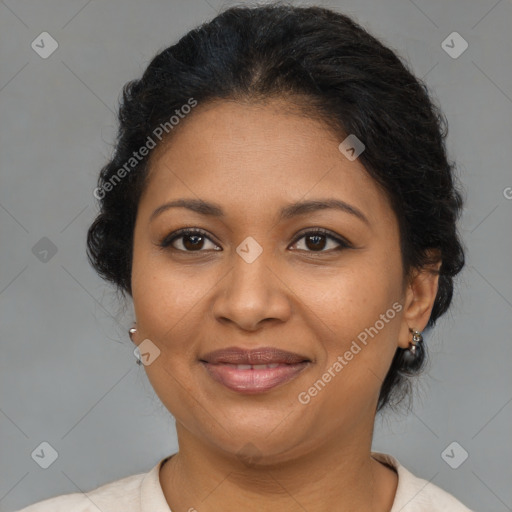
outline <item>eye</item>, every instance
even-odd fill
[[[209,241],[213,246],[213,250],[217,251],[222,250],[215,244],[211,240],[205,231],[197,228],[184,228],[168,235],[159,244],[160,247],[165,248],[172,246],[173,249],[184,252],[200,252],[205,246],[205,240]],[[306,249],[298,249],[310,252],[327,252],[339,250],[352,247],[350,243],[339,237],[332,235],[329,231],[320,228],[304,232],[292,242],[295,246],[299,240],[305,239],[305,243]],[[327,244],[325,240],[333,242],[339,246],[333,249],[324,250]],[[181,248],[173,244],[178,240]]]
[[[159,247],[166,248],[171,245],[175,249],[184,252],[197,252],[204,247],[204,240],[208,240],[216,247],[204,231],[196,228],[192,229],[186,228],[177,231],[166,237],[159,243]],[[178,239],[184,249],[178,248],[172,244]],[[222,249],[213,249],[217,251]]]
[[[295,240],[294,245],[300,240],[305,239],[305,244],[307,248],[312,250],[306,252],[330,252],[352,247],[347,241],[333,235],[329,231],[322,229],[317,229],[303,233]],[[339,246],[329,250],[323,250],[328,243],[326,243],[325,239],[335,243]]]

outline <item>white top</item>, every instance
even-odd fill
[[[149,472],[129,476],[103,485],[86,493],[72,493],[42,500],[16,512],[98,512],[98,510],[105,512],[172,512],[167,503],[160,484],[159,475],[160,467],[167,457],[158,462]],[[473,512],[448,493],[435,485],[415,476],[399,463],[397,459],[387,454],[372,451],[372,457],[394,468],[398,475],[398,484],[393,505],[390,512]]]

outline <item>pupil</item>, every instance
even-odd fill
[[[193,248],[197,248],[200,243],[201,242],[196,239],[200,239],[199,240],[203,237],[200,235],[189,235],[184,238],[184,246],[188,249]],[[187,242],[192,239],[194,239],[196,240],[191,242],[191,247],[188,246]]]
[[[311,246],[307,243],[308,248],[318,249],[322,249],[324,247],[325,243],[320,245],[322,246],[320,247],[318,247],[319,239],[325,238],[324,235],[311,235],[307,237],[308,242],[310,240],[315,240],[316,238],[316,242],[313,243],[313,247],[309,247]]]

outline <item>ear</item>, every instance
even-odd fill
[[[428,322],[434,304],[438,289],[439,271],[442,263],[439,250],[431,250],[427,253],[434,263],[429,263],[423,267],[414,269],[409,277],[407,286],[405,292],[404,312],[402,316],[402,323],[400,329],[398,343],[400,347],[405,349],[409,347],[411,338],[410,328],[420,331],[423,331]]]

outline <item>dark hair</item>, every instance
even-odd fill
[[[102,169],[98,181],[100,211],[87,233],[87,251],[89,260],[100,276],[116,285],[118,292],[131,294],[131,271],[133,234],[138,203],[147,181],[149,154],[132,164],[133,170],[125,168],[134,152],[145,145],[158,126],[169,126],[169,118],[193,99],[201,104],[214,100],[261,101],[274,97],[286,99],[309,116],[323,119],[343,139],[352,133],[365,144],[365,151],[358,157],[369,174],[385,191],[398,218],[404,277],[414,268],[420,268],[441,258],[438,291],[427,326],[431,328],[450,305],[453,293],[453,278],[464,267],[464,252],[456,224],[464,201],[455,184],[454,164],[448,161],[445,146],[448,122],[430,97],[426,85],[412,74],[401,58],[347,16],[325,8],[314,6],[293,6],[280,2],[270,5],[237,6],[225,9],[211,21],[191,30],[175,44],[159,52],[150,63],[140,79],[130,81],[124,87],[118,116],[120,125],[113,157]],[[399,403],[410,391],[409,377],[421,369],[425,357],[423,349],[411,365],[403,348],[398,348],[381,388],[377,410]]]

